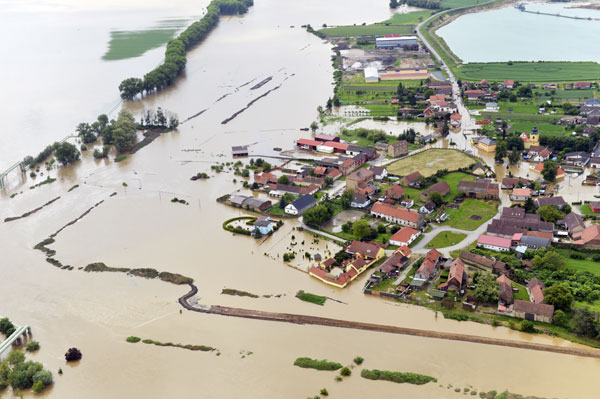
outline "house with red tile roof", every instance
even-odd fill
[[[515,299],[513,307],[513,315],[514,317],[548,323],[552,322],[554,311],[554,306],[546,304],[536,303]]]
[[[426,255],[421,265],[414,275],[414,280],[427,281],[433,276],[436,269],[441,259],[441,254],[435,249],[431,249]]]
[[[506,275],[502,274],[496,279],[499,285],[499,298],[503,305],[507,305],[512,304],[513,300],[512,282]]]
[[[418,186],[419,183],[423,177],[420,173],[420,172],[417,171],[407,175],[400,179],[400,184],[410,187]]]
[[[545,287],[543,283],[537,278],[533,278],[528,282],[527,289],[530,298],[532,302],[537,303],[543,303],[544,297],[543,291]]]
[[[511,246],[511,239],[510,239],[482,234],[478,237],[477,246],[499,252],[506,252],[510,250]]]
[[[600,249],[600,225],[591,225],[587,227],[581,232],[575,234],[572,238],[576,240],[573,244],[584,248],[591,249]]]
[[[465,265],[461,258],[455,258],[451,264],[449,271],[448,280],[440,285],[438,288],[445,291],[452,290],[459,292],[461,291],[462,287],[467,281],[467,275],[465,272]]]
[[[398,246],[409,246],[413,242],[421,235],[421,231],[408,227],[403,227],[390,237],[389,242],[391,245]]]
[[[509,198],[513,201],[525,201],[529,198],[531,198],[531,192],[532,190],[528,188],[514,188]]]
[[[415,211],[386,204],[380,202],[376,202],[371,209],[371,215],[374,217],[383,219],[389,222],[418,229],[422,227],[424,223],[424,216]]]
[[[395,184],[387,189],[384,193],[383,196],[385,198],[390,198],[393,200],[398,201],[402,199],[404,197],[405,191],[400,185]]]

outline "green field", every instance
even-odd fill
[[[458,229],[472,231],[478,228],[482,224],[486,222],[497,214],[497,203],[492,201],[482,201],[474,199],[465,199],[458,209],[452,209],[446,208],[445,212],[448,214],[449,218],[444,224]],[[473,216],[478,216],[482,218],[477,220],[471,218]]]
[[[506,79],[510,79],[522,82],[546,82],[600,80],[600,64],[592,62],[536,62],[518,63],[514,62],[512,66],[507,63],[473,63],[457,66],[454,71],[457,79],[472,81],[479,81],[483,79],[490,81],[502,81]]]
[[[514,299],[518,299],[526,301],[530,300],[529,296],[525,287],[521,285],[514,282],[512,282],[512,288],[518,288],[519,292],[515,293],[514,294]]]
[[[442,7],[450,9],[454,8],[458,8],[476,5],[487,2],[484,0],[442,0]]]
[[[583,215],[597,215],[597,213],[593,212],[591,209],[589,204],[584,204],[580,206],[579,207],[580,213]]]
[[[425,247],[429,249],[434,248],[438,249],[439,248],[443,248],[455,245],[459,243],[466,238],[466,234],[461,233],[447,232],[441,232],[433,238]]]
[[[448,183],[450,187],[450,193],[443,197],[445,201],[449,201],[456,196],[457,192],[457,188],[460,181],[474,181],[476,177],[460,172],[456,172],[445,175],[437,181],[444,181]],[[420,198],[421,193],[427,190],[427,188],[421,189],[417,189],[406,187],[404,187],[406,197],[415,200],[415,202],[421,203]]]
[[[417,24],[421,22],[426,19],[433,14],[433,11],[429,10],[425,11],[417,11],[406,13],[401,14],[401,13],[396,14],[390,19],[381,23],[384,24]]]
[[[322,29],[318,31],[330,37],[346,37],[369,36],[377,35],[378,36],[382,36],[388,34],[394,34],[409,35],[413,33],[414,29],[414,25],[396,25],[374,24],[369,25],[359,25],[341,26]]]
[[[401,176],[405,176],[418,170],[425,177],[430,176],[443,169],[454,170],[464,167],[468,167],[477,161],[466,154],[457,150],[441,149],[431,149],[397,161],[387,166],[388,173]]]
[[[174,37],[177,32],[187,24],[187,19],[170,20],[160,21],[157,26],[149,29],[133,31],[111,31],[110,35],[111,37],[106,54],[101,58],[107,61],[118,60],[137,57],[152,49],[157,48],[167,43],[167,41]]]

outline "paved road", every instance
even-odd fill
[[[467,231],[445,226],[441,227],[434,227],[433,231],[427,233],[423,239],[412,248],[411,248],[414,253],[427,253],[429,250],[426,246],[432,239],[440,233],[445,232],[461,233],[467,235],[463,240],[454,246],[438,249],[438,251],[449,257],[450,252],[459,249],[463,248],[478,238],[480,234],[484,233],[486,230],[488,222],[484,223],[475,230],[471,231]]]

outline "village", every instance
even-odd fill
[[[235,163],[235,174],[248,178],[243,184],[248,193],[232,193],[219,198],[220,202],[263,215],[247,224],[245,234],[267,239],[286,218],[299,218],[303,229],[341,246],[339,252],[305,254],[311,264],[303,269],[309,276],[340,290],[358,283],[366,294],[430,307],[451,318],[492,321],[514,318],[541,323],[541,331],[551,332],[554,325],[571,330],[571,307],[594,311],[600,298],[600,276],[592,270],[600,259],[600,226],[594,223],[600,204],[591,197],[569,202],[559,195],[560,181],[587,173],[584,185],[596,186],[600,181],[599,100],[587,99],[575,105],[549,100],[535,108],[535,116],[558,116],[557,124],[574,131],[560,136],[536,126],[524,130],[503,115],[504,107],[524,107],[539,90],[560,92],[596,89],[596,82],[534,85],[505,80],[501,82],[457,82],[458,90],[449,80],[439,80],[425,69],[402,69],[356,61],[356,51],[343,54],[343,81],[352,81],[356,91],[375,84],[378,100],[364,102],[359,95],[349,109],[348,85],[343,84],[323,115],[334,114],[333,103],[347,116],[360,120],[382,118],[372,107],[383,100],[398,120],[421,120],[434,127],[425,134],[410,128],[395,136],[380,129],[359,127],[320,132],[318,125],[311,126],[312,138],[298,138],[295,149],[283,149],[275,167],[262,158],[252,156],[250,146],[232,147],[234,158],[250,158],[250,164]],[[376,39],[375,50],[367,50],[374,59],[400,53],[422,51],[415,36],[388,35]],[[522,165],[523,175],[511,174],[498,179],[489,158],[504,166]],[[457,135],[465,136],[464,149],[454,145]],[[571,283],[563,283],[556,270],[571,276]],[[435,142],[446,139],[451,145],[440,148]],[[379,90],[393,84],[394,92]]]

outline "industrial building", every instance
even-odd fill
[[[393,48],[406,46],[413,45],[418,45],[417,36],[411,36],[389,35],[385,35],[384,37],[376,38],[376,48],[380,49],[381,48]]]

